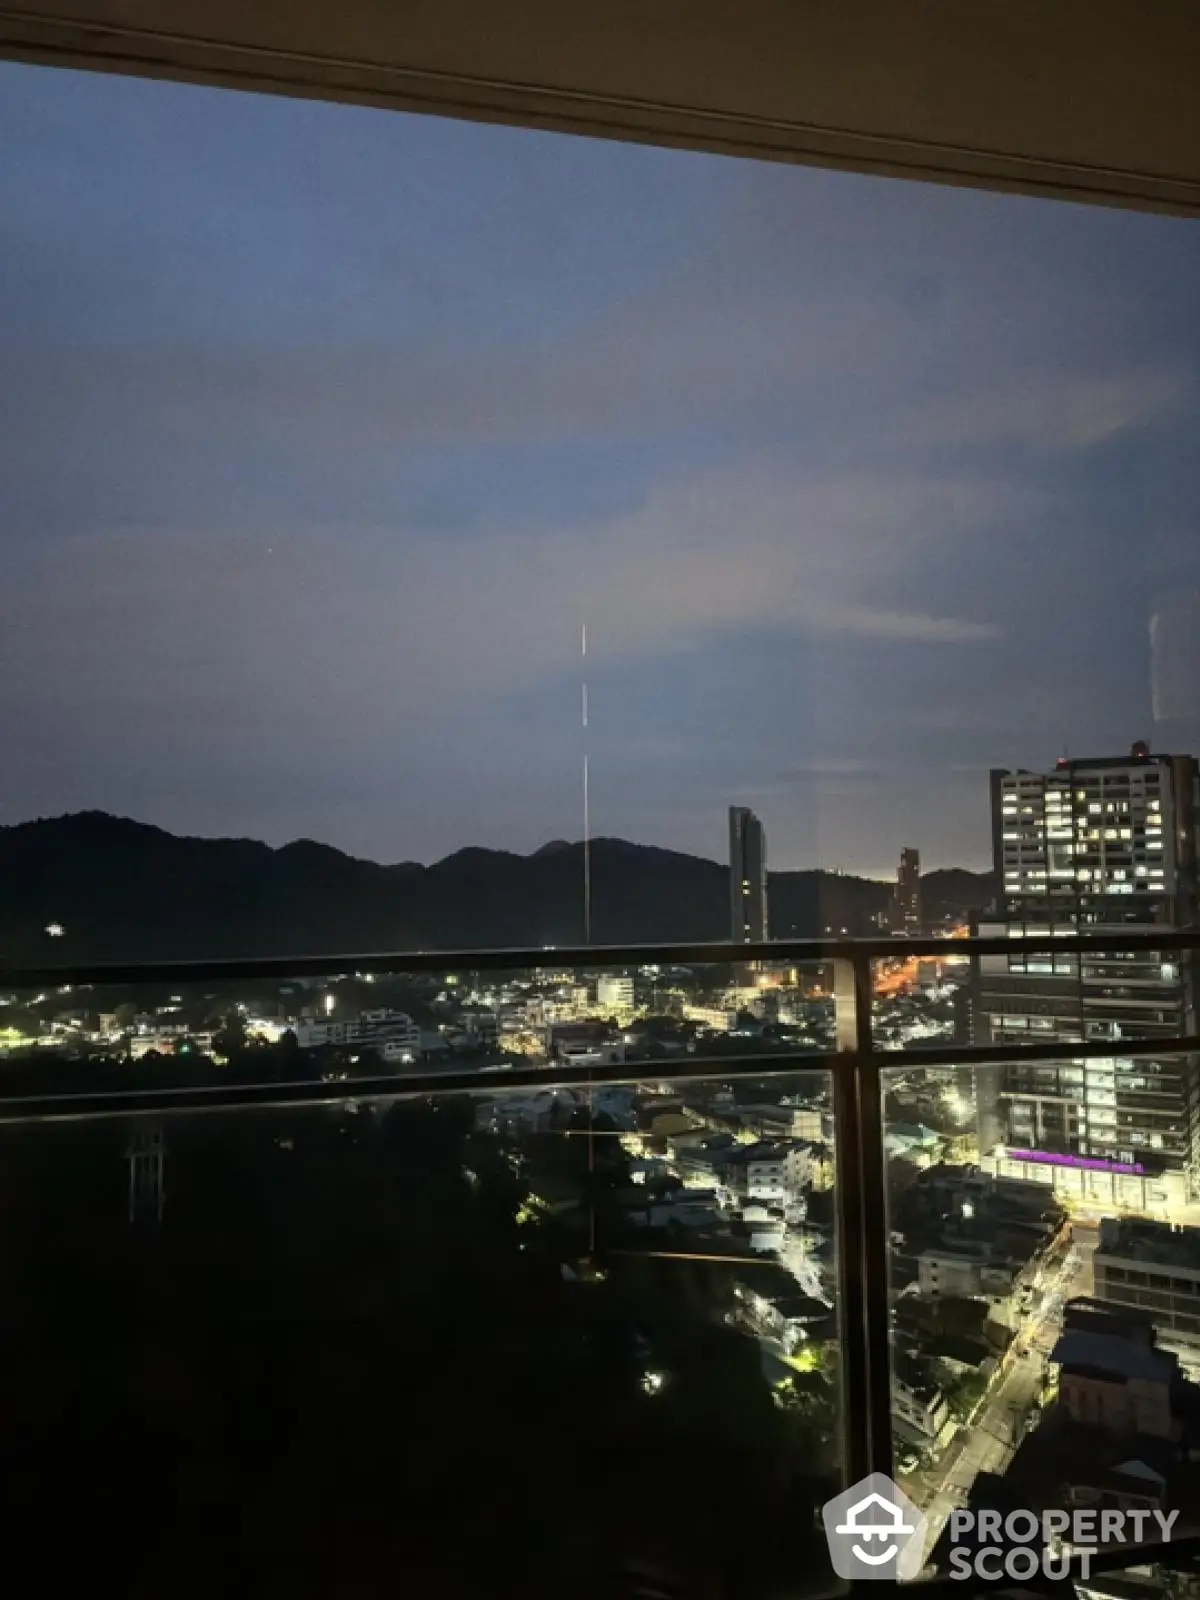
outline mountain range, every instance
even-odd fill
[[[133,820],[91,811],[0,827],[0,959],[9,964],[67,963],[562,945],[582,943],[582,844],[557,841],[527,855],[467,847],[433,864],[378,865],[306,839],[276,849],[253,840],[182,837]],[[720,941],[728,937],[728,869],[709,859],[604,837],[591,842],[592,943]],[[876,932],[870,919],[889,904],[891,884],[822,870],[772,872],[769,883],[771,932],[779,938]],[[930,921],[987,905],[994,893],[993,875],[949,868],[923,876],[924,913]]]

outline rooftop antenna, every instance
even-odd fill
[[[583,829],[583,912],[584,944],[591,944],[591,852],[590,829],[588,733],[588,690],[586,678],[587,628],[584,622],[581,626],[581,723],[583,734],[582,779]]]
[[[587,644],[587,627],[584,621],[581,625],[581,720],[583,751],[582,760],[583,844],[583,909],[584,945],[591,945],[591,878],[588,731]],[[594,1258],[596,1250],[595,1164],[594,1095],[589,1072],[587,1099],[588,1132],[587,1141],[588,1167],[588,1204],[589,1258]]]

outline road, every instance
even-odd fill
[[[1073,1227],[1073,1245],[1064,1260],[1040,1274],[1037,1282],[1042,1294],[1039,1309],[1022,1324],[1013,1341],[1012,1352],[1001,1376],[994,1381],[969,1424],[962,1428],[941,1459],[904,1485],[928,1517],[926,1557],[931,1553],[953,1508],[963,1505],[979,1472],[1004,1473],[1011,1461],[1042,1390],[1047,1360],[1061,1333],[1064,1301],[1092,1293],[1093,1279],[1091,1258],[1096,1244],[1096,1231],[1086,1225]]]

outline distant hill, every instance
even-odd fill
[[[529,856],[476,848],[463,849],[432,865],[371,863],[306,839],[276,849],[252,840],[178,837],[158,828],[99,812],[86,812],[0,828],[0,957],[10,963],[136,960],[563,945],[582,942],[582,845],[557,840]],[[728,869],[707,859],[611,838],[592,841],[593,943],[721,940],[728,936]],[[888,904],[889,884],[822,871],[772,873],[770,883],[772,931],[779,937],[872,932],[871,916]],[[929,873],[923,881],[929,916],[985,905],[993,893],[990,875],[956,870]],[[66,936],[52,939],[44,930],[51,922],[63,925]]]

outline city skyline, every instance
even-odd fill
[[[1197,748],[1200,455],[1196,403],[1200,244],[1184,222],[354,109],[7,65],[0,100],[7,249],[0,265],[0,332],[11,376],[0,404],[0,701],[9,758],[0,823],[96,807],[197,836],[312,837],[373,860],[438,859],[467,844],[518,851],[579,834],[578,625],[589,620],[591,831],[720,859],[726,807],[744,804],[764,820],[780,870],[823,866],[886,879],[907,842],[928,866],[988,867],[988,769],[1123,751],[1137,737],[1168,753]]]

